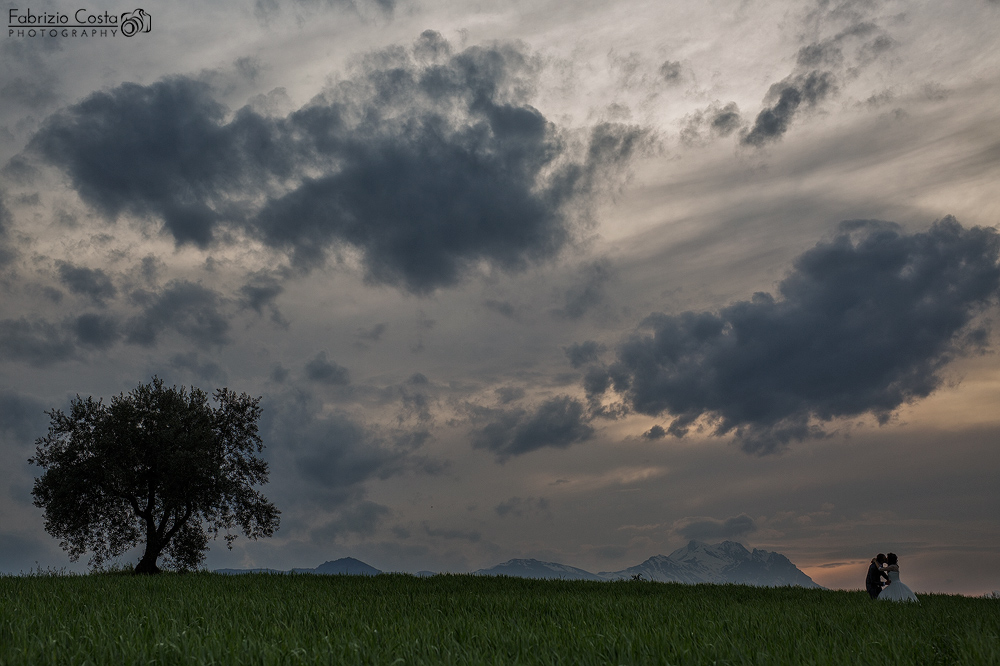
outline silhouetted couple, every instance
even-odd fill
[[[880,553],[871,561],[866,579],[866,588],[872,599],[895,601],[911,601],[916,602],[917,598],[912,589],[899,580],[898,556],[892,552],[886,555]],[[882,578],[887,581],[883,585]]]

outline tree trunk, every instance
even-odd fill
[[[139,562],[135,567],[134,574],[159,574],[161,570],[157,567],[156,562],[163,548],[163,544],[156,538],[156,532],[150,521],[147,521],[147,535],[145,551]]]

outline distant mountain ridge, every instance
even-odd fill
[[[822,588],[782,554],[758,549],[749,550],[738,542],[726,541],[712,545],[692,540],[685,546],[672,552],[669,556],[656,555],[639,564],[620,571],[593,573],[567,565],[530,559],[513,559],[490,568],[473,571],[473,575],[502,575],[525,578],[604,581],[630,579],[640,575],[644,580],[693,584],[700,583],[734,583],[768,587],[795,586],[810,588]],[[376,575],[383,572],[359,560],[348,557],[325,563],[313,569],[300,568],[285,572],[269,569],[217,569],[217,573],[233,574],[246,573],[305,573],[335,575]],[[432,575],[432,572],[422,571],[417,575]]]
[[[734,583],[768,587],[793,586],[821,588],[781,553],[755,549],[751,551],[738,542],[726,541],[712,545],[692,540],[686,546],[676,550],[668,556],[656,555],[639,564],[620,571],[593,573],[565,565],[529,559],[515,559],[490,568],[472,572],[478,575],[505,575],[532,578],[551,578],[573,580],[611,580],[630,579],[640,575],[645,580],[694,584],[699,583]]]

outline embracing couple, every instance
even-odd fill
[[[887,555],[879,553],[876,558],[871,560],[866,580],[866,588],[872,599],[899,601],[918,601],[916,596],[910,588],[899,580],[898,556],[892,552]],[[883,589],[882,577],[886,578],[885,588]]]

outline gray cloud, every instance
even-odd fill
[[[86,313],[74,319],[70,325],[79,343],[85,345],[99,349],[107,349],[114,345],[121,337],[120,327],[117,319],[111,316],[95,313]]]
[[[21,443],[26,444],[45,434],[48,418],[44,413],[49,407],[40,401],[13,391],[3,390],[0,394],[0,433],[4,433]]]
[[[422,525],[426,534],[432,537],[453,540],[455,539],[468,541],[472,543],[476,543],[480,541],[482,537],[481,533],[475,530],[469,531],[466,530],[431,528],[427,521],[423,521]]]
[[[369,54],[351,77],[285,118],[268,119],[245,107],[226,122],[226,111],[206,84],[177,76],[144,86],[129,83],[91,97],[50,117],[31,140],[30,150],[65,171],[82,198],[110,218],[125,212],[159,219],[177,242],[206,246],[219,239],[221,227],[246,229],[305,268],[323,262],[328,251],[344,244],[360,249],[368,280],[422,293],[457,283],[472,266],[484,261],[502,270],[517,270],[558,253],[575,231],[570,204],[578,208],[651,139],[641,128],[610,124],[597,125],[581,150],[528,102],[541,62],[518,43],[473,47],[456,54],[441,36],[428,30],[410,50],[397,47]]]
[[[264,399],[261,429],[271,457],[291,460],[295,483],[304,482],[327,510],[356,499],[363,483],[372,478],[388,478],[408,468],[429,469],[421,460],[411,457],[426,438],[414,437],[382,437],[342,412],[324,413],[321,404],[308,393],[291,391]]]
[[[757,530],[754,520],[745,514],[741,514],[724,520],[709,518],[683,518],[675,522],[673,526],[673,531],[685,539],[706,540],[730,539],[742,537]]]
[[[350,383],[350,377],[348,369],[332,361],[327,361],[327,355],[325,351],[321,351],[310,361],[305,366],[306,375],[311,381],[331,385],[338,385],[343,386]]]
[[[742,139],[742,143],[759,147],[784,135],[801,104],[805,103],[809,106],[814,106],[837,88],[835,78],[831,72],[814,70],[806,75],[797,75],[773,85],[767,95],[767,99],[774,99],[772,106],[764,108],[758,115],[752,128]]]
[[[380,342],[388,327],[388,323],[382,323],[378,323],[367,329],[359,329],[356,334],[359,341],[374,342]]]
[[[515,496],[503,501],[494,508],[495,512],[502,518],[511,517],[522,517],[527,514],[547,511],[549,506],[548,500],[544,498],[523,498]]]
[[[12,216],[4,201],[3,192],[0,192],[0,268],[11,262],[17,254],[16,250],[10,246],[9,239],[9,229],[12,222]]]
[[[312,539],[321,541],[350,534],[369,536],[374,534],[379,524],[392,513],[388,507],[368,500],[361,500],[354,504],[342,508],[336,517],[320,528],[312,531]]]
[[[607,349],[605,345],[594,341],[589,340],[581,343],[575,343],[563,349],[573,368],[579,368],[598,361],[600,357]]]
[[[240,289],[241,301],[241,306],[254,310],[257,314],[262,314],[264,307],[269,306],[273,309],[275,300],[284,290],[279,281],[273,275],[263,272],[251,274],[248,280]]]
[[[499,462],[504,462],[511,457],[531,452],[545,447],[566,448],[573,444],[585,441],[592,437],[594,429],[586,423],[584,406],[578,401],[566,396],[561,396],[544,401],[532,412],[520,408],[503,410],[474,406],[470,407],[474,422],[487,422],[473,432],[473,447],[484,448],[494,453]]]
[[[172,368],[189,370],[197,377],[208,382],[216,384],[225,384],[227,377],[226,372],[217,362],[209,360],[202,361],[196,351],[175,355],[170,358],[169,363]]]
[[[996,299],[1000,285],[1000,234],[990,228],[965,229],[950,217],[937,222],[926,232],[907,235],[888,222],[846,221],[832,240],[820,243],[797,259],[793,269],[778,287],[778,299],[763,292],[714,312],[653,313],[617,350],[617,361],[607,368],[592,366],[584,382],[592,402],[611,387],[630,409],[648,415],[672,414],[668,433],[681,438],[693,422],[705,415],[717,436],[733,432],[746,451],[762,454],[776,451],[790,442],[824,434],[810,422],[871,413],[883,424],[899,406],[930,395],[942,382],[939,370],[954,356],[975,350],[987,337],[982,329],[968,329],[975,315]]]
[[[667,60],[662,64],[658,71],[661,77],[669,84],[675,84],[679,82],[681,78],[681,63],[677,61],[671,61]]]
[[[30,148],[64,170],[82,199],[111,218],[124,212],[159,218],[178,243],[194,243],[205,247],[211,240],[214,228],[227,217],[241,212],[227,211],[243,188],[260,192],[273,174],[278,177],[291,175],[292,155],[274,123],[245,109],[223,126],[226,109],[213,98],[208,84],[176,76],[145,86],[127,83],[110,90],[94,93],[83,101],[50,117],[31,141]]]
[[[576,283],[565,292],[565,306],[555,311],[558,315],[571,319],[579,319],[588,311],[602,302],[605,294],[605,286],[615,277],[615,272],[609,261],[605,259],[600,259],[583,266],[579,271]]]
[[[73,293],[90,297],[95,304],[103,305],[107,299],[111,299],[116,296],[117,290],[105,272],[100,269],[94,269],[76,266],[68,262],[60,261],[58,267],[60,281]]]
[[[662,426],[658,425],[654,425],[647,431],[643,433],[642,437],[649,440],[657,440],[665,438],[667,434],[666,430]]]
[[[160,293],[138,290],[131,294],[131,298],[141,306],[141,313],[129,319],[125,324],[126,342],[150,347],[156,344],[162,331],[172,329],[202,346],[220,346],[230,343],[228,318],[224,312],[222,299],[217,292],[196,283],[178,280],[170,282]]]
[[[62,327],[44,320],[29,320],[23,317],[17,319],[8,319],[0,320],[0,356],[9,360],[22,361],[37,367],[45,366],[72,358],[76,352],[76,347]]]

